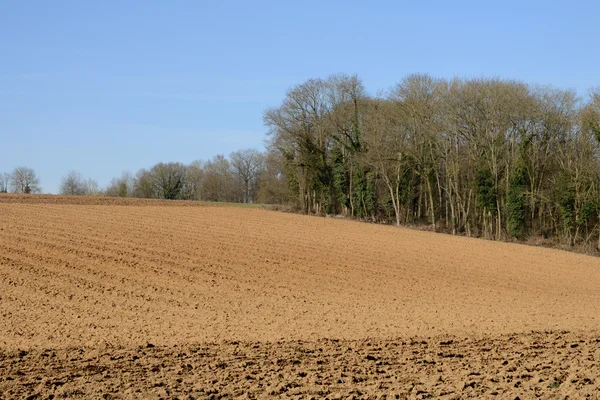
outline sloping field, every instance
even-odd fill
[[[599,390],[600,258],[547,249],[492,242],[342,220],[310,217],[253,209],[201,205],[196,203],[1,195],[0,204],[0,390],[7,398],[34,395],[109,397],[260,395],[352,396],[367,397],[384,391],[403,397],[522,395],[584,394]]]

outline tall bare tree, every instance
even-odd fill
[[[84,182],[85,191],[85,195],[92,196],[101,194],[101,191],[98,183],[95,179],[89,178]]]
[[[183,193],[182,198],[190,200],[200,200],[201,196],[202,188],[204,177],[203,162],[198,160],[193,162],[186,167],[186,175],[185,184],[183,189]]]
[[[124,171],[120,177],[113,178],[108,186],[104,191],[104,195],[115,197],[130,197],[134,196],[134,178],[130,171]]]
[[[244,203],[252,203],[255,199],[256,185],[257,185],[259,177],[264,165],[264,158],[261,152],[254,149],[246,149],[231,153],[229,157],[231,166],[238,178],[243,184],[244,193],[243,198]]]
[[[10,175],[7,173],[0,173],[0,193],[7,193],[9,188],[10,179]]]
[[[435,192],[435,181],[439,184],[439,173],[436,156],[439,136],[443,129],[440,120],[440,85],[441,81],[433,78],[428,75],[414,74],[408,76],[391,90],[389,98],[395,105],[396,112],[402,114],[400,119],[406,121],[407,137],[406,142],[408,154],[413,162],[411,167],[418,179],[422,195],[417,199],[416,218],[422,218],[427,208],[432,227],[435,231],[438,215],[434,200]]]
[[[41,190],[40,181],[33,169],[25,167],[16,167],[13,171],[10,177],[10,183],[11,191],[15,193],[21,193],[30,194],[39,193]]]
[[[296,168],[296,178],[299,204],[303,212],[321,212],[327,197],[327,190],[331,180],[330,170],[328,164],[328,152],[332,139],[330,126],[325,118],[331,111],[331,104],[328,99],[326,83],[320,79],[310,79],[302,84],[294,87],[287,92],[286,97],[281,107],[275,109],[267,110],[264,115],[265,124],[270,128],[269,133],[273,139],[273,143],[283,152],[288,163]]]
[[[204,174],[201,200],[212,201],[241,202],[242,198],[236,195],[235,187],[237,183],[233,178],[234,174],[231,167],[229,160],[222,155],[216,155],[212,160],[205,162],[203,168]]]
[[[85,195],[87,191],[86,187],[86,183],[79,172],[72,170],[62,179],[61,184],[59,189],[59,193],[63,195]]]
[[[290,194],[288,170],[280,152],[275,149],[270,148],[263,157],[264,159],[264,168],[260,176],[257,197],[257,202],[268,204],[284,204],[292,202]]]

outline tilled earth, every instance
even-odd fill
[[[600,392],[600,336],[583,336],[571,333],[539,332],[477,339],[447,337],[348,341],[332,340],[273,342],[230,342],[168,347],[147,344],[134,349],[125,348],[42,350],[0,353],[0,392],[7,398],[70,398],[79,397],[110,399],[133,398],[224,398],[233,397],[262,398],[275,396],[297,398],[418,398],[458,399],[463,398],[566,398],[597,397]]]
[[[325,218],[316,218],[257,209],[203,205],[198,203],[76,197],[0,195],[0,398],[196,398],[292,396],[310,398],[375,398],[387,395],[400,398],[463,398],[467,397],[530,398],[598,397],[600,386],[600,258],[560,251]]]

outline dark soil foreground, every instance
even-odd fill
[[[278,342],[229,342],[191,346],[162,347],[151,344],[133,349],[108,347],[102,350],[85,349],[18,351],[0,353],[0,398],[56,398],[92,398],[113,399],[136,398],[222,398],[235,397],[254,398],[281,397],[304,398],[393,398],[408,399],[435,398],[448,399],[471,398],[597,398],[600,393],[600,336],[565,333],[537,333],[498,336],[479,339],[449,337],[350,341],[327,340]]]

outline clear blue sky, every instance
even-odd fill
[[[0,172],[9,172],[20,164],[36,169],[45,192],[57,192],[61,177],[73,168],[105,185],[124,170],[134,171],[161,161],[189,162],[249,147],[262,148],[266,130],[262,124],[262,110],[279,105],[287,88],[312,77],[324,77],[336,72],[358,73],[370,94],[389,87],[410,73],[419,72],[447,78],[493,76],[576,89],[583,97],[589,87],[600,85],[600,33],[598,29],[599,1],[292,1],[60,1],[0,0]]]

